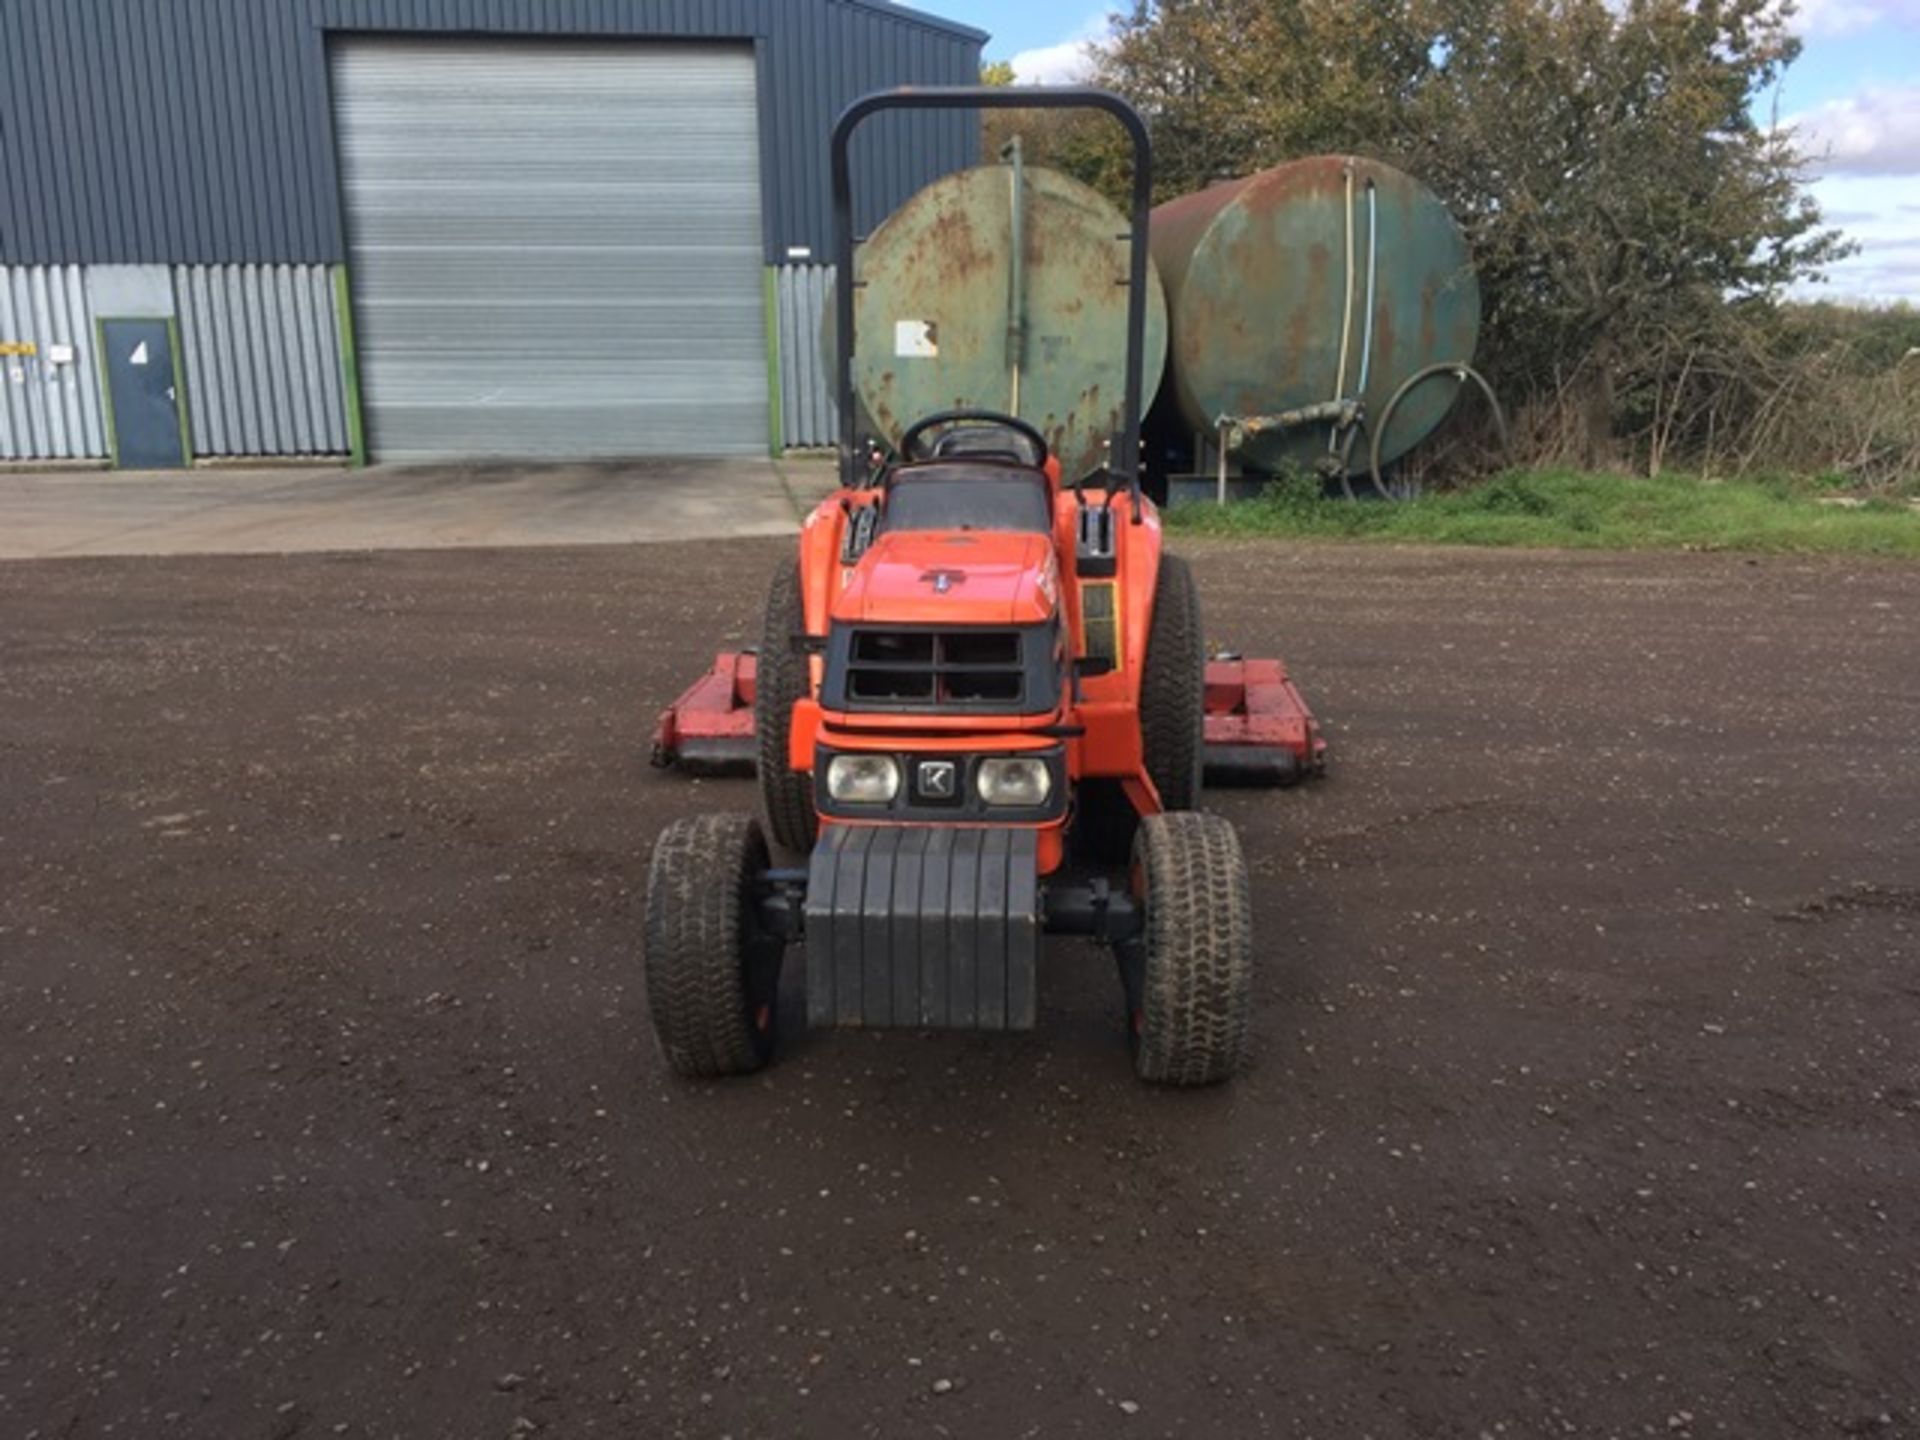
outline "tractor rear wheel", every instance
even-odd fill
[[[645,982],[654,1029],[671,1069],[688,1078],[712,1078],[759,1070],[772,1053],[775,1033],[775,1001],[785,942],[761,926],[755,884],[770,862],[758,821],[745,814],[720,814],[677,820],[662,833],[654,848],[647,881],[645,917]]]
[[[806,631],[798,565],[787,561],[776,572],[770,587],[756,666],[754,719],[757,745],[756,766],[769,835],[776,847],[801,854],[811,850],[818,829],[810,777],[789,768],[789,740],[794,703],[810,692],[809,659],[796,648],[796,639]]]
[[[1237,1072],[1246,1048],[1252,1001],[1252,923],[1249,879],[1238,838],[1229,821],[1197,811],[1148,816],[1141,821],[1134,848],[1133,877],[1145,908],[1144,954],[1136,993],[1130,996],[1130,1025],[1136,1072],[1144,1081],[1190,1087],[1221,1082]]]
[[[1145,765],[1166,811],[1189,811],[1199,804],[1204,748],[1205,669],[1204,636],[1197,589],[1186,561],[1163,552],[1161,558],[1139,697],[1139,711]]]

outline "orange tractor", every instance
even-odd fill
[[[1116,116],[1134,142],[1125,417],[1104,468],[1066,484],[1041,430],[1015,415],[960,408],[909,425],[891,455],[860,444],[852,384],[854,287],[836,289],[841,487],[806,519],[796,557],[774,575],[758,654],[726,656],[662,718],[654,758],[710,765],[753,758],[765,815],[713,814],[673,823],[655,844],[646,893],[646,982],[654,1024],[669,1064],[684,1076],[715,1076],[756,1070],[773,1052],[778,978],[788,945],[804,944],[807,1020],[817,1025],[1015,1030],[1033,1027],[1043,935],[1072,934],[1103,942],[1117,958],[1135,1067],[1146,1081],[1203,1085],[1232,1075],[1246,1051],[1254,956],[1248,874],[1233,826],[1197,809],[1204,772],[1285,782],[1319,769],[1325,747],[1279,662],[1206,658],[1197,592],[1188,566],[1163,550],[1162,524],[1138,477],[1149,180],[1146,130],[1126,102],[1096,90],[961,89],[889,91],[854,103],[833,132],[837,274],[853,275],[848,140],[862,119],[884,108],[1089,105]],[[804,867],[777,867],[775,851],[808,856]]]

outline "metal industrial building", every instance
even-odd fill
[[[903,83],[972,83],[984,34],[879,0],[5,0],[0,12],[0,460],[104,458],[131,468],[215,457],[334,455],[385,461],[753,453],[831,439],[815,334],[830,234],[827,137],[836,112],[859,93]],[[978,128],[964,115],[885,116],[861,135],[854,158],[863,229],[933,177],[977,160]]]

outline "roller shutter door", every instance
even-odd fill
[[[750,48],[718,45],[352,38],[336,42],[331,61],[363,409],[373,458],[398,463],[489,456],[562,459],[764,453],[769,436],[755,69]]]

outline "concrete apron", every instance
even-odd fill
[[[832,467],[814,459],[783,461],[751,459],[663,460],[548,465],[492,463],[422,467],[209,469],[165,472],[0,472],[0,559],[193,554],[225,554],[635,543],[792,533],[808,508],[834,487]]]

